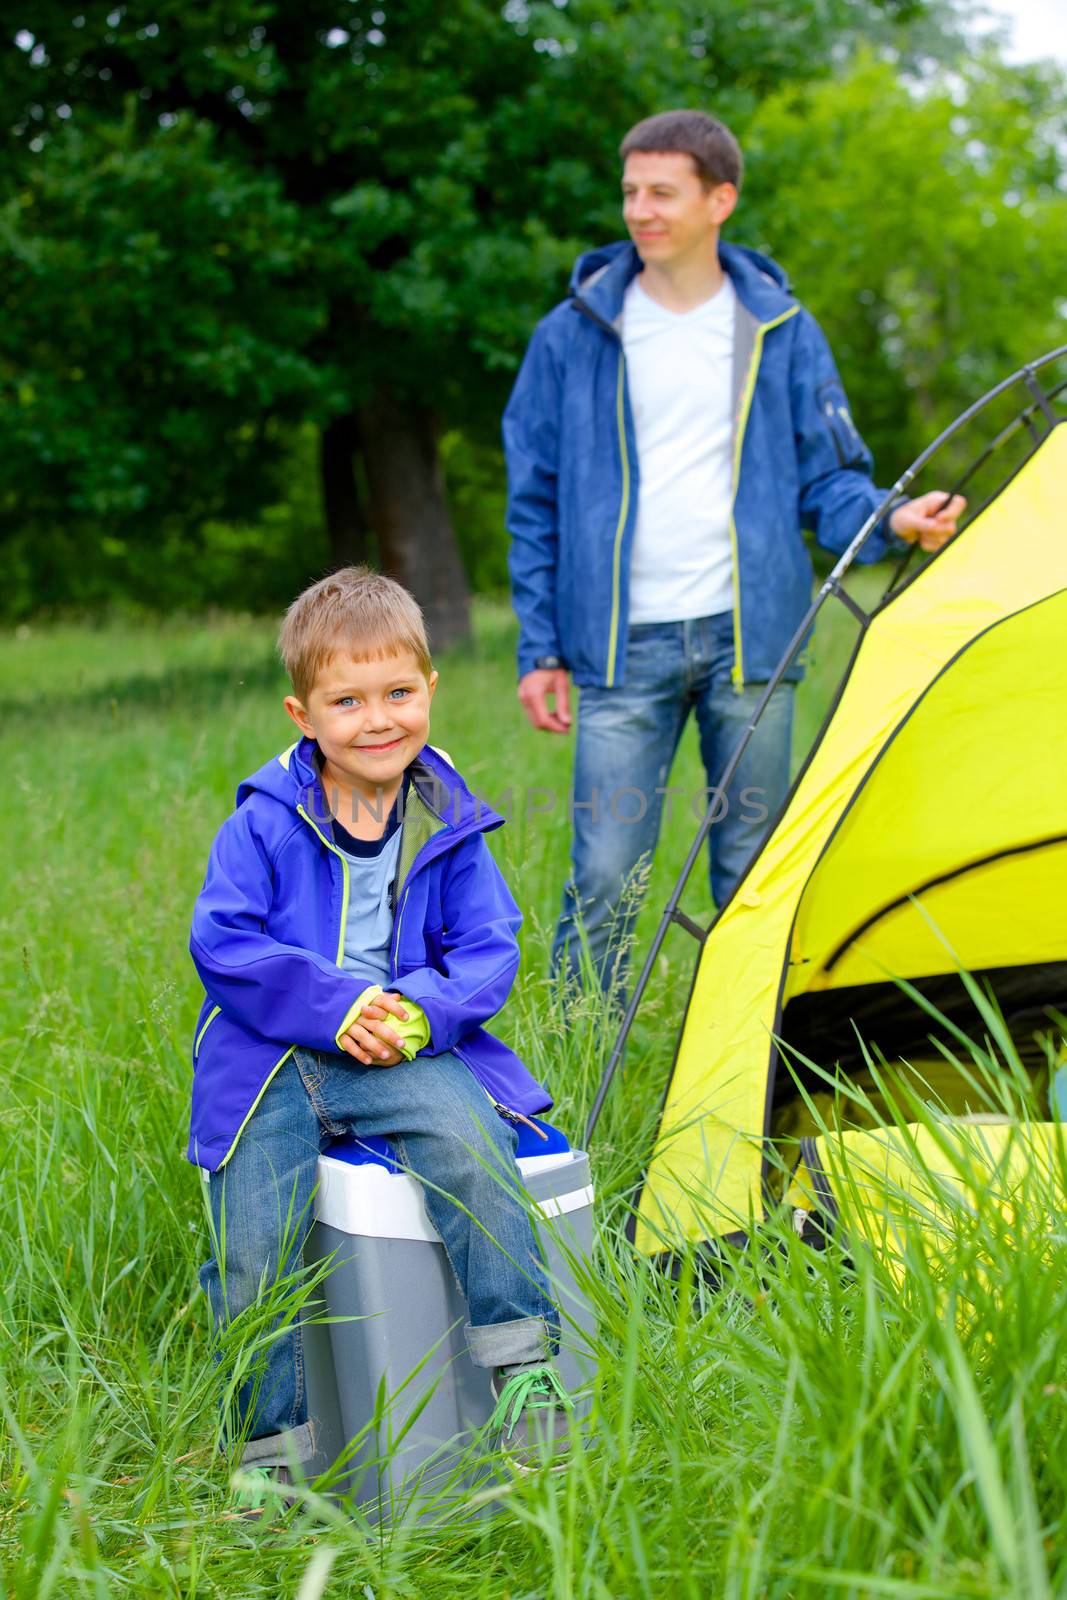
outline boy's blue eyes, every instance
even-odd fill
[[[338,698],[334,703],[341,708],[345,708],[356,704],[357,700],[355,696],[347,695]],[[397,688],[389,692],[388,699],[404,698],[408,697],[412,691],[405,687],[403,688]]]

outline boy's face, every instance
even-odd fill
[[[316,740],[324,758],[323,784],[358,790],[370,795],[395,786],[428,737],[430,704],[439,678],[435,670],[427,681],[412,654],[403,652],[377,660],[357,660],[342,649],[322,666],[305,704],[290,694],[285,701],[287,711],[303,734]]]

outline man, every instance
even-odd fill
[[[623,140],[623,216],[631,238],[579,258],[569,294],[536,328],[505,414],[513,595],[520,622],[519,698],[534,727],[565,735],[571,724],[569,680],[581,687],[574,788],[573,870],[553,948],[553,966],[579,972],[582,929],[601,985],[615,989],[636,897],[623,891],[636,865],[655,849],[673,756],[690,709],[696,714],[708,784],[714,785],[810,600],[813,574],[801,530],[810,527],[823,547],[841,553],[884,496],[871,480],[871,457],[857,431],[826,340],[776,264],[753,251],[720,243],[720,230],[736,206],[742,174],[741,152],[730,130],[702,112],[677,110],[640,122]],[[786,681],[769,704],[710,832],[711,893],[720,908],[728,899],[788,789],[794,683]],[[864,547],[863,561],[882,558],[893,536],[934,551],[952,537],[965,502],[936,491],[899,505]]]

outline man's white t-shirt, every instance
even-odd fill
[[[715,296],[684,315],[666,310],[645,293],[637,276],[629,285],[624,300],[622,334],[639,463],[639,492],[631,563],[629,619],[633,623],[685,620],[730,610],[734,602],[729,525],[732,493],[732,375],[736,294],[728,276]]]

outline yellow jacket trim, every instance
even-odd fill
[[[273,1066],[255,1099],[245,1116],[222,1160],[219,1162],[217,1170],[221,1170],[230,1160],[245,1129],[277,1073],[294,1052],[296,1046],[292,1044]]]
[[[622,495],[614,542],[612,578],[612,609],[608,644],[607,687],[614,686],[616,676],[619,624],[621,577],[621,543],[629,511],[630,491],[630,468],[625,430],[624,390],[625,356],[620,349],[617,381],[616,416],[620,450],[622,477]]]
[[[198,1054],[201,1043],[208,1028],[212,1022],[221,1012],[221,1007],[217,1005],[211,1009],[195,1039],[193,1049],[193,1057],[195,1061]]]
[[[341,863],[343,878],[343,891],[337,952],[335,958],[336,965],[341,965],[344,952],[344,939],[350,890],[350,879],[348,865],[343,853],[326,836],[309,815],[302,805],[297,805],[297,811],[314,831],[326,847],[337,856]]]

